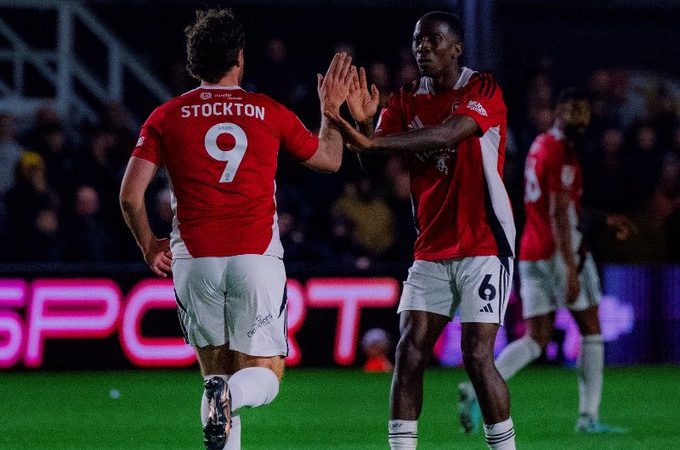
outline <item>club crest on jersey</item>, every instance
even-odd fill
[[[448,165],[448,161],[451,157],[446,153],[442,154],[441,154],[437,161],[436,166],[437,170],[443,174],[448,176],[449,172]]]
[[[472,100],[470,100],[466,106],[467,108],[480,114],[481,115],[486,117],[488,115],[485,109],[479,102]]]
[[[210,92],[204,92],[200,93],[200,98],[204,100],[207,100],[212,98],[212,93]]]

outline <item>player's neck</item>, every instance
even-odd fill
[[[456,63],[451,65],[450,69],[438,76],[432,78],[434,92],[439,93],[447,91],[453,89],[460,77],[462,71],[459,65]]]
[[[225,74],[222,78],[215,83],[209,83],[203,80],[202,79],[201,85],[202,87],[219,86],[227,87],[236,86],[240,86],[240,77],[238,71],[232,70]]]

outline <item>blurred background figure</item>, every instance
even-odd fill
[[[23,149],[17,140],[16,118],[9,114],[1,113],[0,116],[0,198],[15,184],[15,175],[16,165],[22,155]]]
[[[385,330],[378,328],[374,328],[368,330],[363,336],[361,340],[361,349],[366,359],[363,368],[365,372],[392,372],[393,366],[388,356],[392,350],[392,341],[389,335]]]

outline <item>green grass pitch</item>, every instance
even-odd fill
[[[37,372],[0,374],[0,449],[203,449],[198,418],[198,404],[201,392],[201,380],[196,371],[182,371],[136,371],[97,373],[85,372],[61,373]],[[518,374],[509,384],[512,396],[512,412],[517,434],[517,446],[521,449],[680,449],[680,367],[644,367],[607,369],[602,414],[605,421],[632,429],[629,435],[589,436],[573,433],[577,404],[575,370],[533,367]],[[310,370],[292,369],[287,372],[278,397],[271,406],[242,412],[243,449],[386,449],[387,402],[390,376],[385,374],[365,374],[356,370]],[[456,384],[465,377],[461,370],[430,369],[426,374],[425,404],[419,427],[419,449],[485,449],[481,435],[461,435],[458,431],[456,412]]]

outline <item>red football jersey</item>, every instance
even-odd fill
[[[263,254],[283,257],[278,229],[275,200],[275,176],[279,146],[284,148],[302,162],[314,155],[318,146],[318,138],[304,127],[296,115],[265,95],[248,92],[238,87],[201,86],[169,101],[154,110],[141,129],[141,135],[132,155],[165,167],[170,180],[174,215],[171,247],[174,258]]]
[[[524,200],[526,215],[526,222],[520,245],[520,260],[532,261],[549,259],[554,255],[555,248],[550,215],[550,193],[567,192],[571,200],[569,208],[570,227],[572,234],[572,245],[576,253],[580,245],[581,235],[577,229],[583,183],[581,166],[578,161],[576,152],[569,148],[561,132],[554,127],[548,132],[540,135],[534,140],[526,160],[525,169],[525,187]]]
[[[418,234],[415,244],[415,260],[432,260],[494,255],[503,256],[514,256],[515,228],[509,199],[502,180],[506,138],[506,109],[500,88],[491,75],[463,68],[461,75],[453,89],[434,95],[431,78],[424,77],[406,86],[389,98],[380,115],[375,135],[386,135],[439,124],[452,115],[465,115],[474,119],[479,127],[479,133],[460,142],[453,148],[407,154],[414,216]]]

